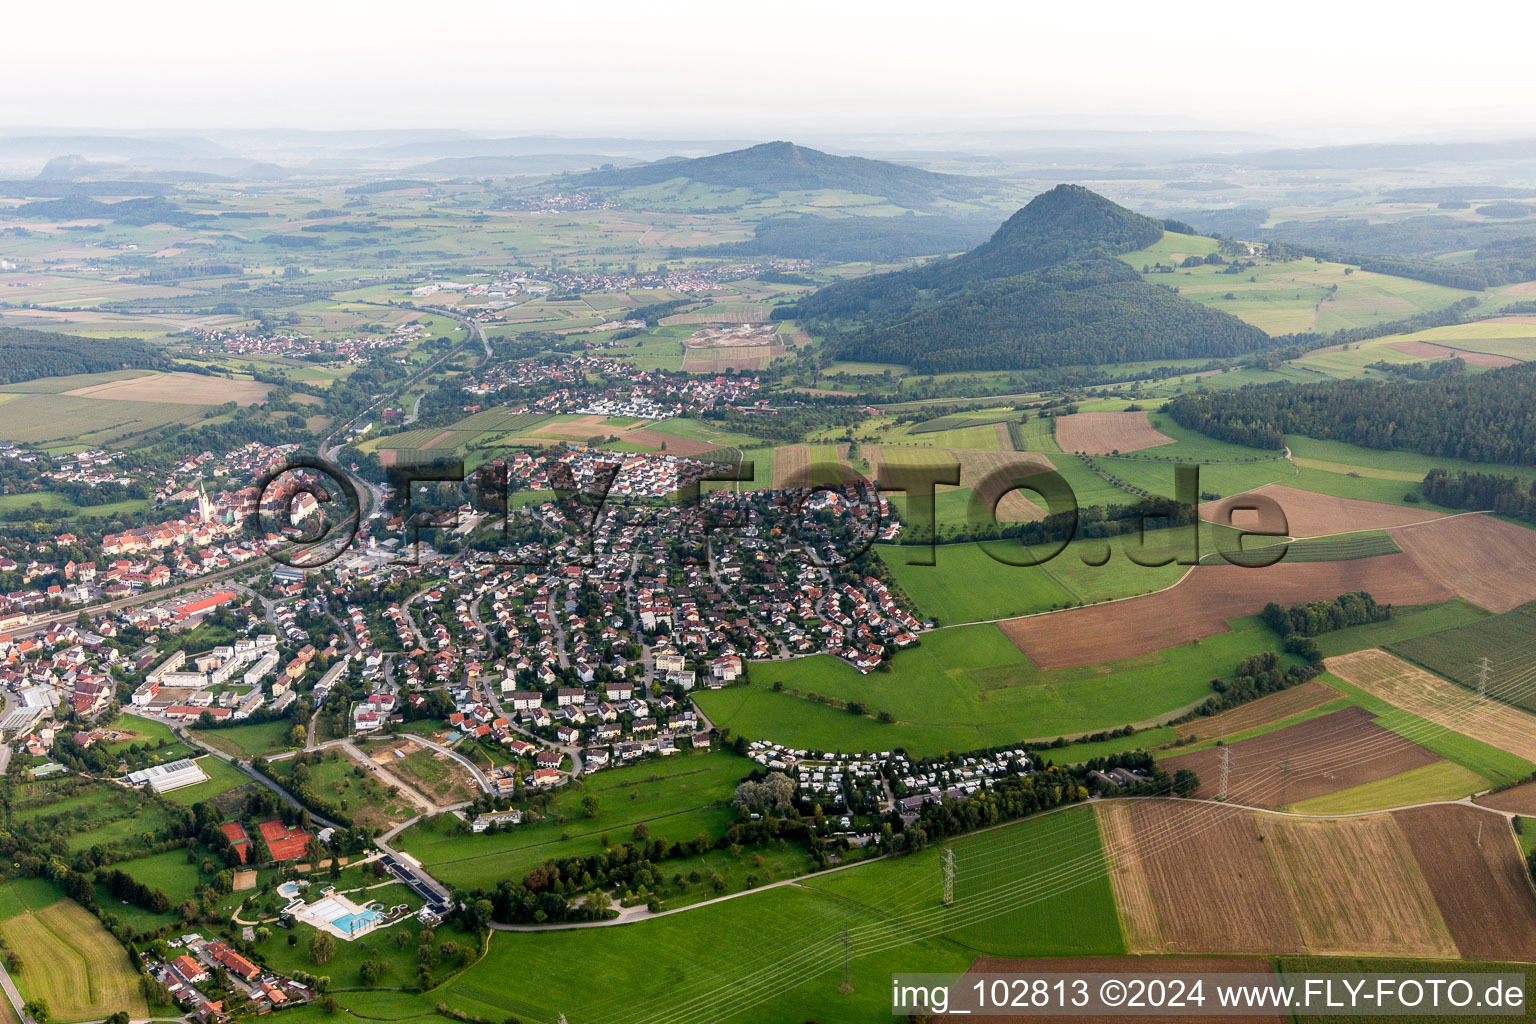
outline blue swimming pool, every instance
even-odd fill
[[[338,929],[350,935],[382,920],[383,915],[380,911],[371,909],[355,913],[347,914],[332,920],[332,924]]]

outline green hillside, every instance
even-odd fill
[[[1265,348],[1269,339],[1262,331],[1223,312],[1185,301],[1170,289],[1146,282],[1116,256],[1152,245],[1163,237],[1163,222],[1134,213],[1080,186],[1061,185],[1035,198],[1000,227],[988,241],[953,260],[833,285],[774,315],[819,321],[839,358],[857,361],[900,363],[924,373],[1036,368],[1146,360],[1236,356]]]

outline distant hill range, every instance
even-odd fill
[[[643,187],[679,178],[724,188],[740,188],[769,193],[806,190],[843,190],[859,194],[885,197],[904,205],[924,205],[940,197],[965,198],[985,192],[978,180],[859,157],[839,157],[781,140],[725,153],[692,159],[667,159],[635,167],[602,170],[579,175],[576,180],[583,186]]]
[[[1037,197],[1002,224],[988,241],[953,259],[831,285],[795,305],[775,309],[775,317],[818,320],[841,359],[904,364],[921,373],[1045,368],[1168,359],[1229,357],[1260,350],[1273,344],[1264,332],[1228,314],[1187,301],[1168,288],[1147,282],[1117,256],[1152,245],[1163,236],[1164,222],[1132,212],[1081,186],[1061,185]]]

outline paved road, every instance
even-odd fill
[[[312,821],[323,827],[335,827],[337,823],[307,808],[277,782],[255,769],[249,761],[236,758],[202,740],[190,732],[184,723],[146,714],[131,708],[124,708],[125,713],[160,723],[168,727],[182,740],[231,765],[254,781],[271,791],[286,804],[297,810],[307,811]]]

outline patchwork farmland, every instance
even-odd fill
[[[1435,753],[1378,725],[1365,708],[1349,707],[1336,712],[1226,746],[1160,758],[1160,764],[1170,772],[1185,768],[1195,771],[1202,781],[1197,796],[1212,798],[1217,797],[1224,759],[1230,764],[1226,794],[1233,802],[1250,806],[1279,807],[1395,775],[1436,762]]]
[[[1288,953],[1303,950],[1312,954],[1416,957],[1425,959],[1480,958],[1527,961],[1536,956],[1536,901],[1516,844],[1502,817],[1461,804],[1335,819],[1279,816],[1227,805],[1167,800],[1108,801],[1097,806],[1128,951],[1147,953]]]
[[[1383,651],[1372,649],[1330,658],[1325,662],[1330,672],[1399,708],[1428,721],[1465,735],[1476,737],[1496,747],[1536,762],[1536,716],[1494,699],[1480,698],[1475,691],[1452,683]],[[1513,699],[1513,692],[1506,690],[1506,699]]]
[[[1292,603],[1332,598],[1351,591],[1367,591],[1381,604],[1430,604],[1455,596],[1449,586],[1430,580],[1405,553],[1340,562],[1282,563],[1260,571],[1232,565],[1194,566],[1178,584],[1155,594],[1043,616],[1007,620],[999,624],[1011,640],[1040,668],[1053,668],[1082,665],[1148,653],[1179,644],[1203,639],[1225,630],[1228,618],[1260,612],[1268,602]]]

